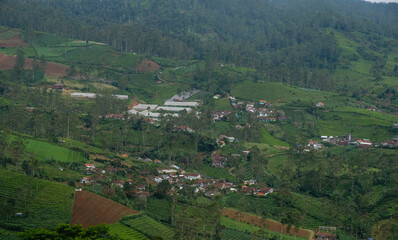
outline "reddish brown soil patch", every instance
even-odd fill
[[[159,69],[160,67],[156,62],[145,59],[135,67],[135,70],[143,72],[153,72]]]
[[[46,75],[52,77],[61,77],[66,75],[68,67],[66,66],[50,62],[47,63],[46,71]],[[2,53],[0,53],[0,70],[6,70],[13,69],[16,60],[16,56],[8,56]],[[33,59],[26,58],[25,61],[25,69],[32,69],[33,63]]]
[[[290,232],[287,231],[287,226],[280,223],[265,219],[245,213],[240,212],[236,210],[225,208],[224,208],[222,212],[222,215],[233,219],[238,221],[243,222],[270,230],[280,233],[287,234],[304,238],[308,238],[310,236],[311,232],[312,231],[301,229],[300,229],[296,233],[296,230],[293,226],[290,230]]]
[[[113,201],[90,192],[86,191],[82,191],[80,192],[76,192],[75,195],[71,224],[81,224],[84,228],[102,223],[111,224],[115,223],[124,216],[128,215],[137,214],[138,212],[125,206]]]
[[[21,39],[20,36],[15,36],[15,37],[8,39],[6,39],[0,40],[0,47],[21,47],[28,46],[28,44]]]

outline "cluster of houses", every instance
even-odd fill
[[[387,148],[398,148],[398,135],[396,136],[390,140],[389,140],[382,142],[381,141],[381,146]]]
[[[362,139],[352,138],[351,134],[345,134],[345,135],[341,137],[337,136],[321,136],[322,142],[326,143],[330,143],[330,144],[343,146],[348,145],[355,145],[360,148],[368,148],[373,146],[373,142],[368,139]]]
[[[96,98],[97,94],[95,93],[86,93],[78,92],[74,92],[69,95],[73,98],[87,99],[91,99]],[[128,100],[128,95],[111,95],[114,97],[120,100]]]
[[[139,177],[147,183],[143,184],[133,184],[133,177],[131,174],[127,174],[127,169],[120,167],[108,167],[103,169],[96,167],[93,163],[84,164],[85,170],[84,172],[86,176],[80,180],[80,184],[87,185],[95,184],[98,180],[105,179],[109,179],[112,186],[122,188],[126,187],[126,184],[132,185],[131,191],[138,194],[143,194],[150,195],[149,191],[145,193],[146,185],[149,184],[155,185],[167,180],[173,187],[169,195],[174,191],[179,190],[187,186],[193,187],[195,192],[202,192],[207,196],[211,197],[222,193],[239,192],[252,195],[261,196],[265,196],[273,192],[275,188],[265,187],[252,187],[257,185],[257,180],[250,180],[244,181],[242,186],[240,187],[233,183],[218,179],[214,179],[201,175],[200,173],[188,172],[175,165],[171,165],[170,168],[157,168],[157,174],[155,175],[150,171],[142,171]],[[226,162],[228,159],[224,156],[214,153],[212,157],[213,162]],[[123,172],[124,180],[113,179],[115,175],[120,175],[119,172]]]
[[[249,113],[256,114],[260,121],[265,122],[270,122],[283,121],[287,119],[286,117],[268,108],[273,105],[265,100],[259,100],[258,103],[249,102],[238,100],[234,97],[230,95],[229,99],[232,106],[235,109]],[[223,120],[227,120],[232,111],[229,110],[221,110],[212,112],[212,119],[215,121]],[[213,98],[217,99],[220,97],[217,95]]]
[[[228,160],[227,156],[221,155],[217,152],[213,152],[211,157],[212,161],[212,166],[218,168],[224,168]]]

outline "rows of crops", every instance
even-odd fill
[[[137,231],[124,225],[121,223],[118,223],[110,225],[110,234],[113,235],[117,236],[124,240],[145,240],[149,239],[149,238]]]
[[[244,233],[244,232],[234,230],[230,229],[224,229],[222,233],[222,239],[227,240],[251,240],[253,238],[252,235]]]
[[[136,216],[133,216],[127,217],[121,220],[120,222],[125,225],[138,231],[144,234],[153,238],[157,236],[161,236],[164,239],[173,239],[174,235],[174,233],[172,229],[163,225],[160,223],[149,217],[145,215],[140,215]]]
[[[148,202],[145,210],[148,215],[156,220],[167,223],[171,223],[171,202],[166,199],[163,199],[151,198]]]
[[[12,215],[10,220],[4,224],[21,228],[42,227],[52,227],[62,223],[68,223],[71,216],[71,208],[73,200],[73,188],[60,184],[48,181],[35,179],[24,175],[1,169],[0,172],[0,203],[4,205],[4,206],[0,212],[1,218],[1,223],[5,219],[4,215]],[[18,212],[22,213],[24,217],[17,217],[13,215]]]

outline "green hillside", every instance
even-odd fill
[[[1,227],[13,230],[22,230],[27,228],[48,227],[54,227],[61,223],[69,223],[70,219],[74,193],[74,189],[65,185],[49,181],[36,179],[22,174],[12,172],[2,168],[0,171],[0,197],[5,200],[1,202]],[[22,213],[23,217],[16,216],[16,213]]]

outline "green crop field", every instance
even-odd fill
[[[253,238],[254,237],[250,234],[245,233],[243,232],[230,229],[226,229],[222,231],[222,239],[227,240],[252,240]]]
[[[171,202],[166,199],[164,199],[150,198],[146,206],[145,212],[151,217],[156,220],[162,222],[171,223]]]
[[[72,214],[71,210],[73,201],[74,189],[65,185],[49,181],[32,178],[22,174],[12,172],[4,169],[0,169],[0,197],[2,206],[1,209],[1,224],[4,226],[14,227],[18,229],[22,229],[36,227],[53,227],[61,223],[69,223]],[[11,215],[11,219],[5,223],[5,214]],[[24,217],[18,217],[14,215],[17,213],[22,213]]]
[[[174,233],[172,229],[161,224],[148,216],[144,215],[135,215],[137,216],[132,216],[124,218],[120,221],[120,222],[126,226],[138,231],[143,234],[152,238],[157,237],[155,236],[160,236],[164,239],[173,239],[174,235]]]
[[[110,225],[110,234],[116,236],[117,236],[124,240],[148,240],[149,238],[137,231],[133,229],[128,227],[121,223],[118,223]]]
[[[30,140],[27,140],[26,148],[27,152],[33,153],[37,156],[42,157],[38,159],[41,160],[48,160],[53,159],[57,161],[66,162],[78,162],[85,161],[86,159],[83,154],[84,153],[78,152],[49,143],[36,140],[28,139]]]

